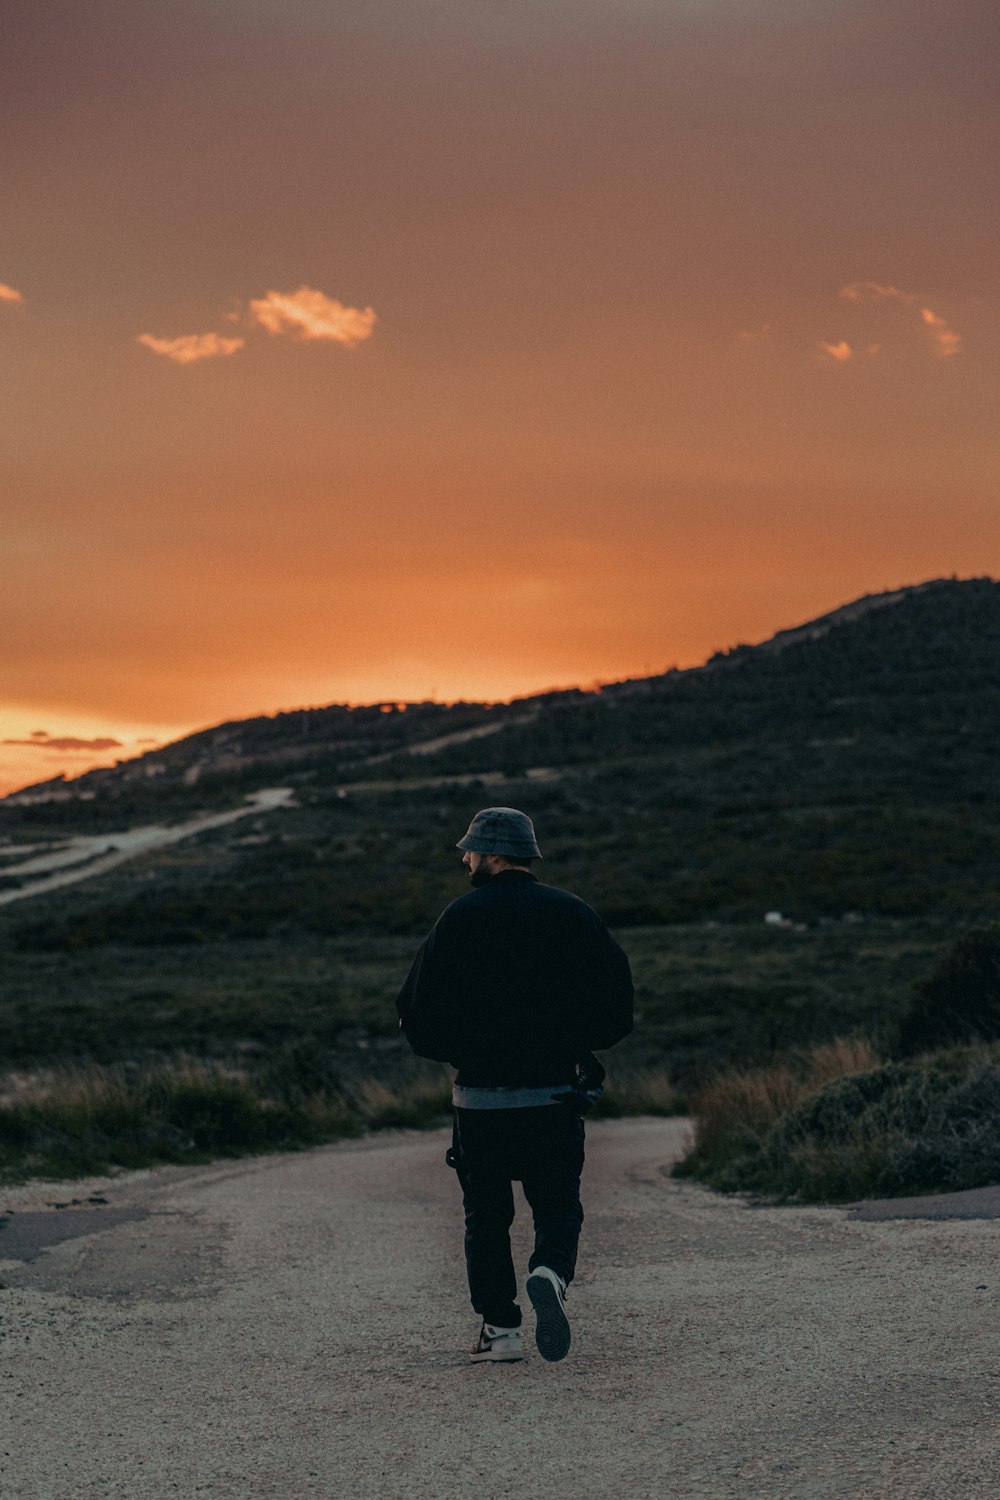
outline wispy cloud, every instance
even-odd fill
[[[173,338],[158,338],[150,334],[140,334],[136,340],[157,354],[180,364],[189,364],[208,358],[232,355],[244,346],[245,340],[241,338],[227,338],[214,333],[183,335]]]
[[[84,751],[93,752],[122,747],[122,742],[116,738],[102,737],[87,739],[70,736],[52,736],[43,731],[35,731],[29,739],[6,738],[0,741],[2,745],[26,747],[43,750],[72,751]]]
[[[921,310],[921,317],[928,330],[940,356],[945,358],[950,357],[959,352],[961,343],[960,336],[949,326],[945,320],[935,314],[931,309],[924,307]]]
[[[229,322],[248,321],[274,335],[290,335],[300,341],[331,341],[353,348],[372,336],[377,316],[371,307],[360,309],[347,306],[315,289],[302,284],[295,292],[267,291],[264,296],[250,301],[245,312],[232,311],[226,315]],[[147,332],[139,335],[137,341],[155,353],[180,364],[191,364],[204,359],[229,356],[246,346],[246,338],[224,336],[214,332],[161,339]]]
[[[269,291],[261,298],[252,300],[249,305],[252,317],[272,334],[290,333],[303,340],[330,340],[352,348],[371,337],[377,316],[371,307],[360,309],[346,306],[315,289],[302,285],[292,294]]]
[[[919,299],[892,286],[886,286],[870,281],[859,281],[850,284],[841,289],[840,295],[843,299],[852,301],[875,300],[895,300],[909,304],[916,303]]]
[[[851,361],[855,356],[855,352],[846,340],[835,344],[821,341],[818,346],[823,353],[837,363],[845,363]]]
[[[738,339],[743,342],[751,342],[766,335],[770,330],[771,325],[768,323],[762,323],[755,328],[749,329],[741,329],[738,334]]]
[[[24,299],[22,294],[17,290],[6,284],[0,282],[0,302],[5,301],[10,302],[21,303]]]
[[[842,288],[840,295],[843,299],[857,302],[866,301],[895,301],[905,306],[918,308],[920,318],[931,338],[940,357],[948,358],[958,353],[961,346],[961,338],[945,320],[928,307],[922,305],[922,300],[918,295],[871,281],[858,281]]]

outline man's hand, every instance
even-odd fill
[[[603,1084],[606,1077],[606,1071],[594,1054],[589,1052],[578,1061],[576,1082],[572,1086],[554,1093],[551,1097],[562,1106],[570,1108],[582,1115],[588,1112],[604,1093]]]

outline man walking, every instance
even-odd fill
[[[583,1214],[580,1198],[587,1078],[580,1067],[592,1049],[610,1048],[632,1029],[633,986],[627,958],[596,913],[578,897],[538,882],[530,867],[541,856],[530,817],[517,809],[501,807],[479,811],[459,844],[473,890],[448,906],[420,949],[397,1001],[401,1026],[416,1054],[456,1066],[453,1148],[448,1161],[457,1168],[465,1209],[465,1249],[472,1306],[483,1320],[473,1361],[506,1361],[522,1359],[520,1310],[508,1231],[514,1216],[512,1182],[520,1181],[532,1212],[535,1238],[526,1289],[536,1314],[536,1345],[545,1360],[560,1360],[569,1352],[571,1334],[565,1310],[566,1287],[573,1278]],[[589,1067],[604,1076],[594,1058]]]

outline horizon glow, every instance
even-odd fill
[[[233,7],[104,0],[99,24],[87,7],[22,7],[7,20],[0,78],[11,123],[2,194],[0,476],[0,678],[7,723],[73,738],[168,736],[297,704],[467,697],[492,700],[697,664],[717,650],[766,637],[863,595],[938,576],[1000,573],[995,417],[1000,311],[995,275],[995,15],[970,6],[948,24],[904,0],[883,5],[575,5],[418,8],[392,0],[343,9],[303,0]],[[79,768],[83,754],[25,746],[0,747],[0,788]]]

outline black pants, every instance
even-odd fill
[[[583,1212],[580,1200],[580,1181],[584,1158],[584,1122],[577,1113],[561,1105],[505,1110],[455,1110],[453,1153],[463,1194],[465,1214],[465,1250],[472,1306],[486,1322],[503,1327],[519,1326],[521,1319],[509,1234],[514,1215],[513,1181],[520,1181],[533,1216],[535,1243],[528,1269],[548,1265],[568,1283],[573,1279]]]

